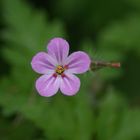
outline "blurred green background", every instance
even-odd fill
[[[0,140],[140,140],[140,54],[140,0],[56,0],[0,0]],[[49,98],[39,96],[34,87],[35,80],[40,76],[31,69],[30,63],[33,56],[39,51],[45,51],[47,42],[54,37],[64,37],[70,44],[71,48],[71,52],[78,50],[83,50],[89,53],[93,60],[101,60],[108,61],[113,60],[120,61],[123,66],[119,69],[111,69],[107,68],[96,72],[89,72],[80,76],[82,85],[80,91],[76,96],[70,97],[64,96],[59,93],[56,96]]]

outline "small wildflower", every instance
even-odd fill
[[[36,88],[39,93],[41,96],[45,96],[47,97],[55,95],[58,92],[59,88],[61,92],[65,95],[71,96],[76,94],[79,90],[80,86],[80,81],[78,77],[73,74],[80,74],[85,72],[89,70],[91,62],[90,58],[89,57],[86,53],[81,51],[75,52],[68,56],[69,52],[69,45],[67,41],[61,38],[53,38],[49,43],[47,47],[47,52],[40,52],[36,54],[33,58],[31,63],[33,70],[40,74],[44,74],[36,80]]]

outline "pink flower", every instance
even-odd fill
[[[81,51],[75,52],[68,56],[69,50],[69,45],[66,40],[65,40],[61,38],[53,38],[49,43],[47,47],[48,48],[48,52],[40,52],[36,54],[33,58],[31,63],[33,70],[40,74],[44,74],[39,78],[37,79],[36,84],[36,88],[39,93],[41,96],[45,96],[47,97],[55,95],[58,91],[60,89],[63,94],[66,95],[71,96],[76,94],[79,90],[80,86],[80,79],[73,74],[80,74],[85,72],[89,70],[90,64],[91,62],[89,56],[85,53]]]

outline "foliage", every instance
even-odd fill
[[[2,66],[3,72],[0,79],[0,139],[5,140],[17,140],[21,139],[33,140],[93,140],[135,140],[140,139],[140,118],[139,93],[140,89],[139,84],[139,72],[140,68],[138,65],[140,58],[140,26],[139,28],[140,22],[140,2],[137,0],[129,0],[115,1],[107,0],[105,3],[103,0],[95,1],[89,0],[73,1],[75,0],[67,1],[61,0],[58,2],[50,1],[50,7],[47,13],[37,10],[23,0],[2,0],[2,15],[4,28],[0,33],[0,37],[3,42],[1,54],[2,54]],[[64,37],[70,42],[72,50],[82,50],[88,52],[93,60],[99,59],[108,61],[113,60],[121,61],[122,65],[122,68],[118,70],[109,69],[107,68],[96,73],[90,72],[80,76],[81,82],[82,83],[80,91],[76,96],[70,97],[63,96],[60,92],[55,97],[48,98],[40,97],[37,93],[34,87],[34,83],[38,76],[32,71],[30,63],[33,55],[40,51],[46,50],[45,46],[50,39],[57,36]],[[49,20],[51,15],[53,20]],[[72,47],[77,45],[77,48]]]

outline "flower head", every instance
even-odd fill
[[[73,74],[80,74],[85,72],[89,70],[90,65],[91,61],[89,57],[86,53],[81,51],[75,52],[68,56],[69,52],[69,45],[67,41],[61,38],[53,38],[49,43],[47,47],[47,52],[40,52],[36,54],[33,58],[31,63],[33,70],[40,74],[44,74],[36,80],[36,88],[39,93],[41,96],[45,96],[47,97],[55,95],[58,92],[59,88],[61,92],[65,95],[71,96],[76,94],[79,90],[80,86],[80,79]]]

